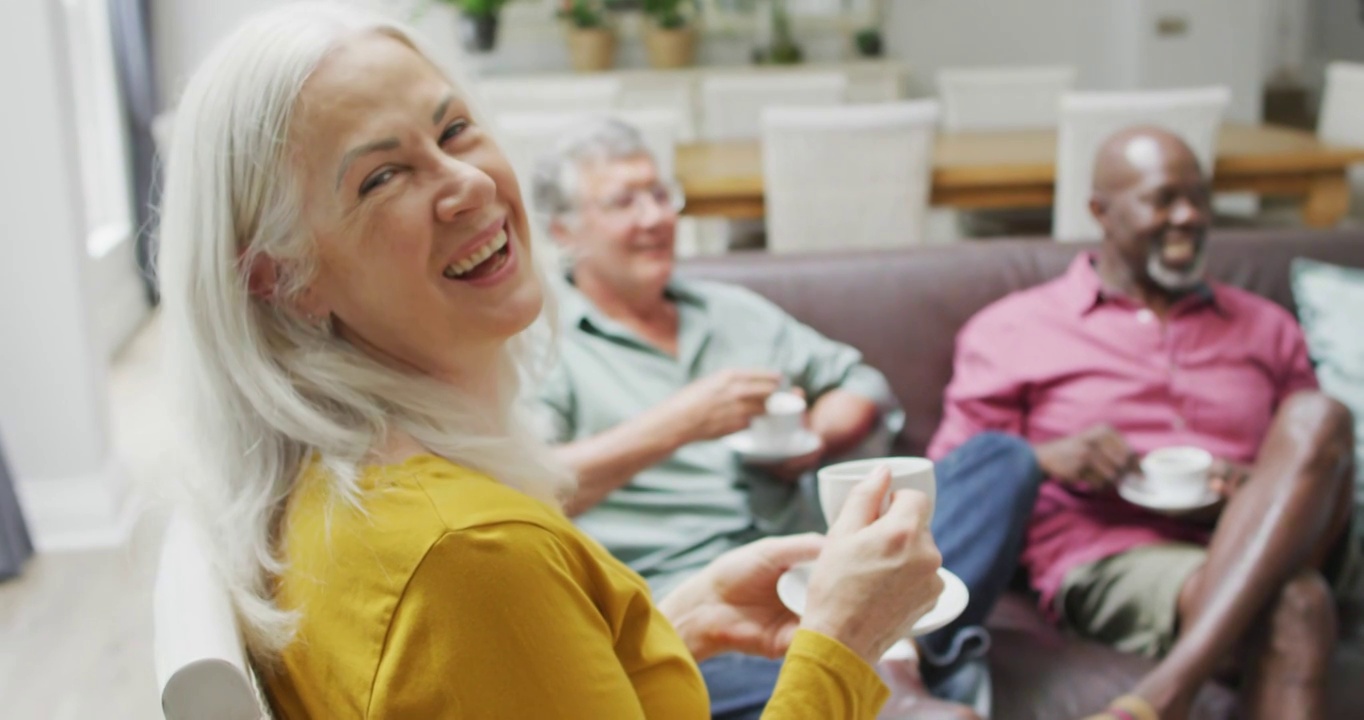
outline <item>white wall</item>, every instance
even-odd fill
[[[925,88],[930,88],[935,71],[943,67],[982,65],[1063,63],[1078,66],[1081,87],[1100,87],[1112,84],[1116,73],[1115,61],[1108,48],[1110,3],[1081,0],[1029,0],[1025,2],[1001,2],[997,0],[892,0],[888,5],[885,33],[889,53],[905,61]]]
[[[105,343],[94,329],[84,210],[78,174],[71,83],[63,39],[58,27],[59,4],[53,0],[0,4],[0,68],[24,68],[24,72],[5,72],[2,93],[9,105],[24,111],[0,115],[9,166],[23,171],[0,173],[0,354],[0,432],[39,549],[120,542],[132,517],[125,486],[108,446]]]
[[[1137,8],[1135,21],[1137,48],[1133,88],[1161,88],[1224,84],[1232,88],[1232,100],[1228,113],[1231,118],[1247,122],[1261,120],[1263,104],[1264,62],[1263,0],[1127,0]],[[1179,20],[1186,24],[1186,31],[1174,35],[1162,35],[1157,29],[1161,19]]]
[[[1321,61],[1346,60],[1364,62],[1364,11],[1359,0],[1316,0],[1317,37],[1319,41],[1317,47]]]
[[[1266,81],[1302,82],[1308,70],[1314,31],[1313,10],[1314,0],[1263,0],[1262,14],[1263,22],[1262,70]]]
[[[253,13],[280,4],[280,0],[161,0],[152,4],[152,17],[154,53],[162,102],[169,107],[179,95],[188,76],[220,40],[244,19]]]
[[[1263,75],[1269,69],[1265,2],[1303,3],[1308,0],[886,0],[885,37],[889,53],[910,65],[918,92],[931,92],[933,72],[941,66],[962,65],[1069,63],[1080,69],[1080,87],[1125,89],[1225,81],[1233,86],[1235,116],[1248,120],[1258,118]],[[158,3],[155,10],[157,50],[164,88],[176,88],[218,38],[247,15],[280,0],[179,0]],[[552,27],[524,28],[503,24],[497,51],[480,61],[485,73],[530,72],[565,69],[568,63],[562,39]],[[745,63],[752,42],[743,33],[706,37],[698,51],[702,63]],[[839,58],[848,50],[838,33],[806,33],[801,38],[807,57],[813,60]],[[1187,16],[1191,32],[1180,42],[1155,37],[1154,18],[1163,12]],[[642,46],[634,39],[622,42],[617,59],[619,66],[632,67],[644,65]],[[408,7],[421,0],[367,0],[392,7]],[[434,32],[448,32],[444,18],[427,18]]]
[[[290,0],[164,0],[154,3],[152,10],[153,41],[157,74],[163,108],[173,107],[190,75],[198,65],[224,37],[255,13],[284,4]],[[445,6],[437,5],[422,13],[417,10],[432,0],[345,0],[353,3],[387,10],[402,19],[419,18],[418,28],[439,51],[441,46],[451,47],[457,40],[457,30],[451,11]]]
[[[86,296],[92,311],[97,350],[109,361],[151,314],[135,256],[136,213],[133,207],[132,157],[128,138],[131,131],[120,90],[109,0],[36,0],[63,9],[55,15],[62,40],[58,43],[70,53],[63,71],[70,74],[71,97],[75,100],[74,120],[82,182],[81,189],[86,205],[85,228],[92,251],[82,256],[86,266]]]
[[[1244,120],[1258,120],[1263,84],[1263,14],[1258,0],[1030,0],[1026,2],[1001,2],[997,0],[913,0],[890,3],[886,37],[891,53],[907,62],[921,85],[930,88],[934,71],[944,66],[967,65],[1064,63],[1078,67],[1080,88],[1088,89],[1132,89],[1224,83],[1232,86],[1234,96],[1232,116]],[[1188,33],[1178,38],[1157,37],[1156,20],[1166,14],[1186,18]]]
[[[98,359],[110,361],[145,324],[152,313],[136,258],[135,235],[129,235],[123,242],[100,257],[84,254],[87,300],[90,309],[94,344]]]

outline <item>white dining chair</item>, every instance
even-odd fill
[[[667,110],[672,112],[678,120],[677,142],[691,142],[696,139],[698,125],[695,80],[687,76],[677,77],[663,75],[658,77],[650,77],[646,80],[640,78],[626,84],[617,102],[617,109],[623,111],[650,110]]]
[[[701,82],[702,136],[708,140],[754,139],[760,136],[762,112],[769,107],[822,107],[844,104],[849,80],[844,74],[835,72],[795,72],[789,73],[757,72],[705,77]]]
[[[153,594],[153,655],[162,707],[167,720],[260,720],[271,717],[255,686],[226,590],[211,569],[203,536],[184,515],[174,514],[165,533]]]
[[[493,78],[477,83],[474,94],[487,113],[495,117],[505,113],[532,112],[580,112],[599,113],[611,111],[617,107],[622,90],[622,83],[618,78],[602,77],[565,77],[561,78]]]
[[[1211,178],[1215,160],[1217,136],[1230,98],[1230,90],[1224,86],[1190,89],[1120,92],[1079,92],[1065,94],[1061,104],[1061,119],[1057,142],[1055,197],[1053,211],[1053,236],[1060,241],[1085,241],[1099,238],[1102,230],[1090,213],[1089,205],[1096,152],[1103,142],[1116,132],[1133,126],[1152,125],[1165,128],[1180,136],[1192,149],[1207,177]]]
[[[963,132],[1044,129],[1054,129],[1059,123],[1061,97],[1073,88],[1077,77],[1077,69],[1069,66],[1033,66],[1025,67],[947,68],[938,71],[936,77],[939,99],[942,104],[942,129],[946,132]]]
[[[769,108],[762,116],[762,146],[768,250],[774,254],[896,247],[922,243],[931,186],[932,158],[939,108],[937,101],[919,101],[821,108]]]
[[[1358,147],[1364,147],[1364,63],[1334,62],[1328,65],[1319,116],[1318,137],[1328,143]],[[1364,164],[1357,164],[1350,169],[1351,196],[1350,215],[1356,219],[1364,219]]]

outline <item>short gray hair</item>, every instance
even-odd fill
[[[616,160],[645,155],[653,158],[639,130],[630,124],[612,117],[599,117],[575,125],[558,140],[553,150],[540,158],[536,164],[532,180],[532,203],[537,214],[546,222],[569,213],[575,208],[579,170],[582,163]]]

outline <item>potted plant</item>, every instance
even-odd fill
[[[883,53],[883,43],[882,36],[879,30],[875,28],[864,28],[856,33],[854,38],[858,53],[863,57],[872,58],[880,57]]]
[[[801,48],[795,41],[785,0],[767,0],[757,5],[758,20],[755,24],[755,44],[752,57],[754,64],[793,64],[801,62],[803,55]]]
[[[787,11],[785,0],[773,0],[771,7],[771,17],[773,42],[768,54],[768,61],[774,64],[799,64],[803,58],[802,48],[796,43],[791,27],[790,17]]]
[[[495,47],[498,27],[499,13],[508,0],[436,0],[442,3],[453,7],[460,12],[459,27],[459,34],[466,51],[482,53],[491,51]]]
[[[642,9],[646,18],[644,36],[650,66],[657,68],[672,68],[689,66],[694,62],[696,45],[695,13],[697,8],[695,0],[643,0]]]
[[[571,64],[576,71],[585,72],[605,70],[613,66],[616,43],[616,36],[609,22],[609,15],[601,0],[566,0],[560,11],[560,16],[565,21],[567,41]]]

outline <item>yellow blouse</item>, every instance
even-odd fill
[[[280,605],[300,612],[299,634],[264,680],[278,717],[288,720],[483,718],[605,720],[632,718],[703,720],[709,717],[708,696],[695,662],[667,620],[654,608],[645,582],[582,534],[558,511],[485,476],[432,456],[418,456],[396,465],[367,468],[363,475],[363,512],[330,494],[320,465],[305,469],[286,513],[283,541],[288,567],[276,586]],[[888,693],[872,669],[841,644],[817,633],[802,631],[796,636],[765,718],[773,720],[874,718]]]

